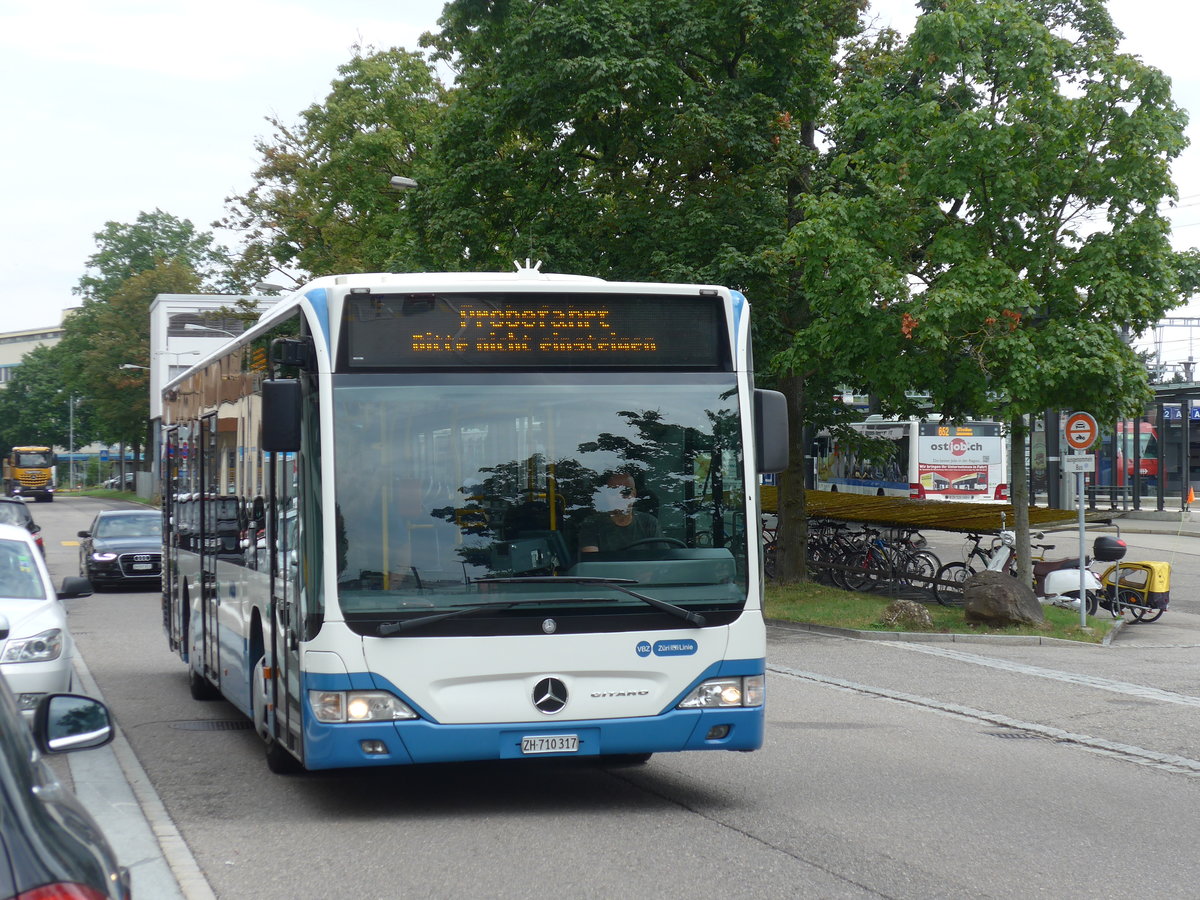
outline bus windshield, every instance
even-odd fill
[[[737,610],[746,602],[748,544],[744,476],[735,380],[733,374],[602,373],[584,375],[503,373],[426,376],[340,375],[333,378],[339,602],[347,621],[437,619],[437,612],[491,607],[542,616],[557,603],[556,615],[655,609],[637,594],[689,609]],[[615,590],[596,579],[620,579],[630,590]]]

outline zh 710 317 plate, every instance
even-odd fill
[[[577,752],[579,747],[578,736],[573,734],[561,734],[557,735],[544,735],[524,736],[521,740],[521,753],[528,755],[533,754],[556,753]]]

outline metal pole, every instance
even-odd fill
[[[1180,490],[1180,510],[1187,509],[1187,497],[1190,484],[1191,454],[1191,415],[1192,403],[1191,398],[1183,398],[1180,403],[1181,413],[1181,431]]]
[[[74,456],[74,413],[75,399],[73,395],[69,395],[69,451],[70,455],[69,464],[69,488],[73,491],[75,483],[74,465],[75,461]]]
[[[1084,472],[1077,472],[1078,508],[1079,545],[1079,586],[1080,620],[1081,627],[1087,627],[1085,575],[1086,548],[1085,529],[1084,488]]]

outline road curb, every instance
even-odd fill
[[[996,635],[919,632],[888,632],[866,631],[770,619],[766,619],[766,624],[775,627],[818,634],[867,640],[917,642],[936,642],[1030,646],[1044,645],[1051,646],[1094,647],[1107,647],[1125,623],[1118,623],[1100,644],[1031,635]]]

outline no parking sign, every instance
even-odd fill
[[[1086,412],[1076,412],[1070,414],[1066,419],[1064,425],[1064,434],[1067,445],[1072,451],[1082,452],[1089,448],[1096,440],[1099,434],[1098,424],[1094,416]]]

